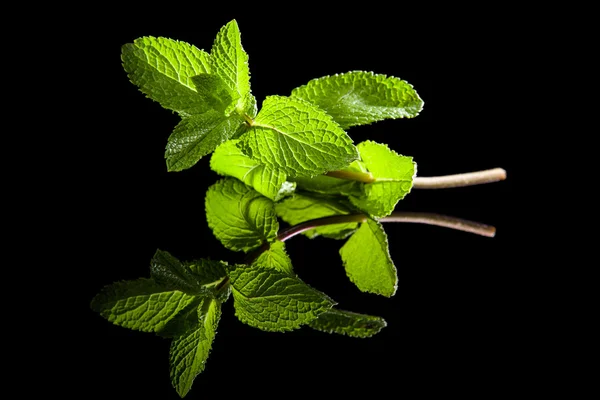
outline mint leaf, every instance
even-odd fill
[[[159,331],[165,326],[167,322],[181,311],[190,303],[194,301],[194,297],[177,290],[170,290],[158,284],[152,279],[137,279],[139,280],[118,282],[103,288],[99,294],[95,296],[91,303],[91,308],[112,323],[123,327],[146,332]]]
[[[376,218],[380,218],[389,215],[394,209],[399,200],[403,199],[411,190],[416,172],[416,164],[411,157],[402,156],[389,149],[387,145],[376,143],[372,141],[364,141],[357,146],[363,162],[375,178],[376,182],[362,185],[364,194],[358,196],[354,194],[350,195],[349,199],[354,206]]]
[[[198,307],[205,301],[210,301],[210,298],[198,296],[173,318],[166,323],[163,328],[156,332],[160,336],[166,338],[173,338],[184,334],[195,327],[198,323],[199,318],[198,315]]]
[[[291,179],[297,184],[299,189],[300,189],[323,194],[338,195],[349,195],[353,194],[359,196],[362,194],[362,189],[359,182],[322,175],[318,175],[312,178],[304,177],[296,177]],[[347,167],[339,171],[359,172],[363,173],[368,172],[363,162],[359,160],[355,160]]]
[[[238,98],[233,99],[229,89],[219,76],[208,74],[201,74],[193,77],[192,80],[200,97],[211,107],[216,110],[224,113],[234,100]]]
[[[149,36],[137,39],[132,43],[123,46],[121,58],[125,69],[131,82],[137,86],[147,97],[160,103],[163,107],[177,112],[184,116],[203,113],[209,108],[204,99],[199,96],[192,81],[192,77],[202,74],[210,73],[210,58],[209,54],[187,43],[166,38]]]
[[[199,285],[205,286],[212,285],[221,281],[225,277],[227,276],[226,269],[227,264],[224,262],[205,259],[201,259],[190,262],[186,262],[183,264],[187,270],[189,270],[192,277],[197,281]]]
[[[242,153],[238,146],[239,140],[235,139],[224,142],[216,149],[211,157],[210,164],[211,169],[221,175],[230,176],[237,178],[246,184],[254,188],[257,192],[274,201],[278,200],[294,191],[296,184],[287,181],[286,174],[281,170],[275,169],[266,165],[262,165]]]
[[[208,224],[216,238],[227,248],[231,250],[247,252],[258,247],[263,243],[271,241],[275,239],[279,227],[274,207],[273,202],[238,180],[233,178],[225,178],[210,186],[206,194],[205,205]]]
[[[269,249],[261,253],[253,263],[255,265],[270,267],[291,275],[293,272],[292,263],[288,255],[285,250],[284,242],[276,240],[269,244]]]
[[[285,172],[289,176],[312,176],[321,174],[327,171],[343,168],[358,157],[357,151],[348,135],[326,113],[315,106],[303,100],[277,96],[269,96],[265,100],[259,113],[248,132],[241,136],[240,146],[243,152],[260,163]]]
[[[315,319],[310,322],[309,326],[314,329],[328,333],[335,333],[345,335],[352,337],[363,338],[370,337],[380,332],[387,324],[383,318],[362,314],[332,308],[322,313]]]
[[[386,119],[409,118],[417,116],[423,107],[423,102],[410,84],[398,78],[369,72],[353,71],[347,73],[324,77],[312,80],[308,84],[292,90],[292,96],[312,102],[327,112],[344,129],[357,125],[368,124]]]
[[[350,214],[351,210],[340,202],[332,199],[305,194],[295,193],[294,195],[283,200],[275,204],[275,209],[278,216],[292,226],[311,220],[329,216]],[[305,231],[303,234],[312,239],[320,235],[330,238],[339,239],[343,239],[353,232],[358,228],[358,223],[353,222],[351,223],[346,223],[326,225]]]
[[[249,114],[253,118],[256,114],[256,104],[254,98],[250,92],[250,76],[248,62],[248,55],[244,50],[241,44],[241,35],[236,21],[232,20],[220,30],[215,39],[211,53],[211,66],[213,73],[221,77],[231,93],[233,98],[237,100],[235,107],[239,114]]]
[[[215,296],[213,289],[227,276],[223,262],[203,259],[183,263],[165,251],[157,250],[152,260],[150,269],[152,278],[159,284],[173,290],[178,290],[192,295]]]
[[[369,219],[366,223],[362,223],[360,228],[351,236],[340,250],[340,254],[342,258],[346,272],[351,281],[363,292],[369,292],[389,297],[395,294],[397,286],[397,272],[389,253],[387,236],[380,223]]]
[[[152,278],[159,284],[174,290],[179,290],[191,294],[198,294],[202,287],[192,274],[190,270],[184,266],[181,262],[166,251],[157,250],[151,261],[150,269]]]
[[[267,331],[287,331],[296,329],[312,320],[335,304],[329,297],[307,285],[298,278],[272,268],[257,266],[250,267],[241,265],[229,272],[232,288],[236,316],[243,322],[251,326]]]
[[[250,93],[249,93],[244,97],[243,101],[242,99],[244,105],[245,115],[251,118],[257,117],[256,116],[258,112],[258,111],[256,98]]]
[[[210,153],[219,145],[227,140],[239,135],[245,128],[244,122],[239,116],[235,115],[227,117],[221,112],[214,110],[210,110],[203,114],[185,118],[177,125],[168,140],[165,152],[165,156],[167,165],[169,171],[180,171],[189,168],[194,165],[204,156]]]
[[[215,300],[205,300],[198,309],[197,320],[196,326],[173,340],[170,349],[170,374],[172,383],[178,394],[183,397],[189,392],[196,376],[204,370],[206,361],[209,355],[221,315],[221,303]]]
[[[226,270],[227,266],[227,262],[202,259],[191,262],[187,262],[183,265],[190,271],[192,275],[202,287],[203,295],[207,294],[211,297],[223,303],[230,297],[231,289],[229,285],[222,287],[223,281],[227,278],[227,274]]]

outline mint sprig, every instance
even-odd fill
[[[341,239],[339,267],[360,291],[391,297],[397,290],[398,276],[383,226],[387,222],[427,223],[489,236],[495,235],[495,228],[447,216],[394,211],[398,203],[415,188],[445,188],[492,182],[505,179],[506,171],[499,169],[442,177],[417,177],[416,162],[384,144],[368,140],[355,145],[346,129],[389,119],[414,118],[423,110],[423,102],[411,84],[396,77],[358,70],[314,79],[292,91],[290,96],[268,95],[259,108],[250,86],[249,57],[242,46],[240,28],[234,19],[221,28],[207,51],[182,41],[161,37],[144,36],[122,46],[121,58],[126,74],[144,95],[181,118],[168,137],[164,154],[167,171],[181,171],[192,167],[211,153],[210,169],[222,177],[208,189],[203,203],[209,229],[225,248],[246,253],[244,262],[235,264],[204,258],[182,262],[166,251],[157,250],[150,262],[150,277],[107,285],[91,300],[91,309],[113,324],[138,331],[151,332],[171,340],[169,363],[172,386],[182,398],[191,390],[194,380],[204,370],[215,338],[223,304],[232,298],[236,316],[241,322],[265,331],[282,332],[305,328],[359,338],[370,338],[386,326],[384,318],[337,309],[335,301],[297,276],[284,242],[301,233],[312,239]],[[280,228],[280,221],[290,226]]]

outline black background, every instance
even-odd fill
[[[82,52],[83,71],[94,80],[74,90],[82,94],[87,124],[81,130],[86,178],[71,201],[83,207],[78,250],[85,258],[80,330],[87,336],[85,349],[76,348],[84,364],[78,380],[94,394],[136,398],[178,398],[169,381],[168,340],[114,326],[89,310],[89,301],[106,283],[147,276],[150,259],[158,247],[183,260],[205,257],[239,262],[242,256],[223,248],[206,225],[203,203],[206,189],[219,177],[208,169],[208,156],[188,171],[167,173],[163,156],[166,140],[180,118],[148,99],[129,82],[120,62],[120,46],[144,35],[163,36],[188,42],[208,51],[219,28],[235,17],[241,30],[243,47],[249,54],[252,90],[260,104],[268,94],[288,95],[292,89],[320,76],[360,69],[400,77],[413,85],[426,104],[415,119],[385,121],[348,130],[355,143],[368,139],[388,144],[393,150],[416,159],[419,176],[433,176],[501,167],[508,171],[507,181],[480,186],[434,191],[413,190],[396,210],[434,212],[494,225],[498,231],[494,239],[437,227],[409,224],[385,224],[391,255],[399,271],[398,293],[390,299],[360,292],[347,279],[338,254],[342,241],[297,237],[286,243],[296,271],[304,281],[334,298],[341,308],[385,317],[389,325],[376,338],[355,339],[303,329],[284,334],[261,332],[236,320],[231,301],[226,304],[206,370],[197,378],[188,399],[222,394],[234,396],[254,394],[273,399],[290,393],[302,395],[346,395],[364,391],[373,394],[486,394],[507,392],[524,379],[529,357],[522,350],[524,320],[515,302],[519,287],[514,243],[518,234],[513,200],[519,180],[519,155],[514,151],[519,140],[513,108],[520,100],[512,72],[519,67],[521,51],[505,33],[519,26],[518,18],[492,18],[489,10],[472,19],[461,10],[440,11],[437,19],[397,8],[359,9],[348,15],[330,12],[320,17],[299,7],[273,15],[232,6],[228,11],[199,12],[178,26],[174,13],[134,19],[114,13],[97,23],[81,23],[79,34],[85,40],[70,47],[68,52]]]

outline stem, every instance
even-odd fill
[[[277,240],[284,242],[294,236],[306,231],[320,226],[338,224],[343,223],[360,222],[362,223],[367,221],[368,217],[363,214],[351,214],[347,215],[341,215],[318,218],[298,224],[283,231],[277,235]]]
[[[377,220],[382,223],[389,222],[418,223],[443,227],[471,233],[487,237],[494,237],[496,230],[493,226],[449,216],[433,213],[411,212],[395,212],[388,216]],[[363,214],[348,214],[318,218],[298,224],[284,230],[277,235],[276,239],[283,242],[305,231],[321,226],[345,223],[358,222],[363,223],[368,220],[368,216]],[[261,254],[269,249],[269,243],[265,243],[246,257],[245,264],[252,264]]]
[[[246,114],[243,114],[242,116],[248,126],[250,126],[250,127],[254,125],[254,121],[251,117]]]
[[[501,168],[480,171],[460,174],[432,177],[415,177],[413,183],[413,188],[418,189],[433,189],[450,188],[476,185],[500,181],[506,179],[506,171]],[[361,182],[366,183],[370,183],[388,181],[394,181],[394,179],[380,178],[374,178],[372,174],[359,172],[338,170],[340,171],[329,171],[324,175],[336,178]]]
[[[376,180],[371,173],[367,173],[348,171],[339,170],[337,171],[328,171],[325,175],[336,178],[355,181],[366,183],[371,183],[376,182]]]
[[[365,214],[352,214],[348,215],[341,215],[318,218],[301,223],[281,231],[275,239],[283,242],[305,231],[321,226],[343,223],[360,222],[366,222],[368,218]],[[264,244],[246,257],[245,262],[247,264],[251,264],[264,252],[268,250],[270,246],[268,242]]]
[[[384,217],[378,220],[380,222],[394,222],[417,223],[444,227],[476,234],[488,237],[495,237],[495,227],[488,225],[458,218],[434,213],[410,212],[394,212],[390,216]],[[276,239],[283,242],[303,232],[320,226],[344,223],[358,222],[365,223],[369,218],[363,214],[347,214],[320,218],[304,222],[284,230],[278,234]]]
[[[486,170],[461,174],[432,177],[417,177],[414,179],[413,186],[416,189],[436,189],[460,187],[496,182],[506,179],[506,171],[500,168]]]
[[[379,219],[379,222],[395,222],[418,223],[439,226],[476,234],[487,237],[494,237],[496,231],[495,227],[488,225],[471,221],[449,216],[431,213],[407,212],[395,212],[389,216]]]
[[[230,280],[228,276],[226,276],[216,287],[215,289],[218,294],[227,284],[228,284]]]

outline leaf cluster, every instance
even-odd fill
[[[283,254],[275,247],[272,253],[251,266],[242,264],[230,265],[225,262],[203,259],[182,263],[166,251],[157,250],[150,264],[150,278],[119,282],[106,286],[92,299],[91,308],[112,323],[130,329],[146,332],[153,332],[162,337],[171,338],[170,355],[170,372],[172,384],[182,398],[188,393],[196,376],[203,371],[213,343],[221,315],[221,305],[233,296],[235,314],[239,320],[251,326],[267,331],[288,331],[307,325],[318,330],[358,337],[367,337],[377,333],[386,325],[382,318],[348,312],[333,307],[336,303],[326,295],[304,283],[301,279],[272,260]]]
[[[92,309],[116,325],[171,338],[170,367],[172,384],[182,398],[190,390],[193,380],[204,369],[221,315],[221,305],[232,296],[237,319],[261,330],[284,332],[306,326],[320,331],[364,338],[378,333],[386,324],[383,318],[336,309],[336,301],[302,281],[295,273],[285,247],[285,231],[280,231],[280,220],[293,227],[330,217],[339,217],[335,223],[321,223],[306,227],[302,233],[312,239],[319,236],[345,241],[339,252],[348,277],[360,290],[389,297],[395,294],[397,283],[396,268],[389,253],[386,234],[379,220],[392,212],[398,202],[410,192],[417,167],[412,158],[397,153],[386,145],[367,140],[356,144],[346,131],[350,127],[391,119],[416,117],[422,109],[423,102],[410,84],[398,78],[368,72],[356,71],[314,79],[285,96],[268,96],[259,107],[251,91],[248,55],[242,47],[239,28],[235,20],[225,25],[217,34],[209,52],[187,43],[163,37],[142,37],[122,47],[123,66],[131,82],[148,97],[182,117],[168,138],[164,153],[168,171],[181,171],[192,167],[203,157],[210,155],[210,168],[222,177],[207,190],[204,204],[208,224],[216,238],[228,249],[248,253],[247,263],[231,265],[226,262],[206,259],[184,262],[159,249],[151,260],[150,277],[107,285],[92,301]]]

